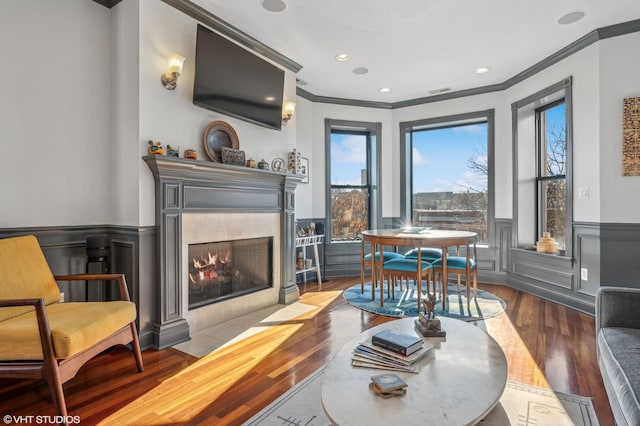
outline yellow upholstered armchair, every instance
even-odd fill
[[[92,274],[53,276],[36,238],[32,236],[0,239],[0,377],[16,379],[43,379],[47,382],[59,415],[67,417],[67,413],[62,384],[75,376],[82,365],[101,352],[115,345],[125,345],[131,343],[138,370],[143,371],[143,363],[135,324],[136,310],[134,303],[130,301],[125,279],[123,274]],[[106,302],[60,302],[61,296],[56,280],[62,281],[87,280],[118,281],[121,300]]]

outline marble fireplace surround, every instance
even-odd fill
[[[247,219],[246,228],[259,228],[261,224],[269,224],[266,231],[275,237],[274,248],[279,247],[278,253],[274,255],[274,283],[271,296],[263,295],[253,297],[266,297],[283,304],[293,303],[299,296],[295,273],[295,189],[302,176],[209,162],[155,155],[142,157],[154,175],[155,183],[155,203],[157,234],[157,277],[153,334],[153,346],[162,349],[190,339],[190,320],[196,328],[205,327],[218,320],[215,313],[212,319],[187,309],[186,290],[186,245],[204,236],[193,238],[195,228],[207,223],[220,223],[234,216],[225,239],[239,227],[235,219]],[[209,311],[223,311],[240,313],[240,303],[232,300],[225,307],[224,302],[210,305]],[[265,225],[254,233],[261,237],[265,232]],[[263,292],[256,292],[239,299],[244,299]],[[267,303],[256,298],[254,303]],[[246,304],[245,309],[251,309],[251,304]],[[268,227],[279,228],[268,231]]]

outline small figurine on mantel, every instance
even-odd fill
[[[163,155],[163,150],[162,146],[160,142],[155,142],[149,139],[148,144],[149,145],[147,150],[149,155]]]
[[[167,155],[173,157],[179,157],[179,147],[176,149],[174,149],[170,146],[172,145],[167,145]]]
[[[183,154],[184,158],[195,160],[197,160],[197,153],[195,149],[186,149]]]
[[[419,312],[419,317],[414,323],[418,331],[425,337],[446,337],[446,332],[441,328],[441,324],[440,320],[436,319],[435,309],[436,303],[436,298],[435,294],[429,293],[426,300],[423,301],[423,305],[425,312]]]

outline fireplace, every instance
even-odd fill
[[[157,286],[149,314],[154,320],[152,330],[154,347],[161,349],[189,339],[191,333],[238,317],[277,303],[288,304],[298,299],[299,293],[295,278],[295,188],[303,176],[209,162],[155,155],[143,156],[155,179],[155,208],[158,237]],[[217,289],[213,282],[206,284],[195,279],[195,284],[202,284],[201,293],[212,293],[214,302],[198,297],[190,297],[190,276],[202,271],[190,271],[189,245],[267,238],[272,245],[263,277],[254,278],[254,289],[238,285],[220,284]],[[209,259],[209,247],[191,257]],[[245,250],[238,254],[231,253],[232,260],[247,257]],[[237,275],[253,276],[255,272],[248,270]],[[233,270],[240,270],[234,263]]]
[[[188,245],[189,273],[188,309],[195,309],[199,307],[273,287],[273,238],[269,237],[215,242]]]

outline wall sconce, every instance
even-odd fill
[[[164,87],[169,90],[174,90],[176,87],[178,78],[182,72],[185,58],[177,54],[173,54],[168,58],[169,72],[162,74],[161,81]]]
[[[287,123],[292,117],[294,113],[296,105],[296,103],[291,101],[287,101],[289,102],[286,102],[283,109],[282,120],[283,125],[286,125]]]

